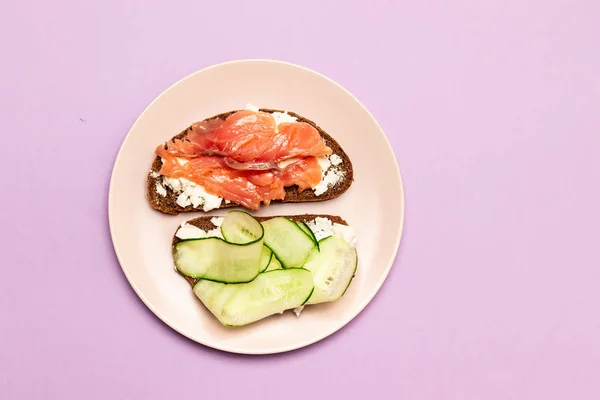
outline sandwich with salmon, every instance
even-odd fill
[[[243,326],[292,309],[298,317],[304,306],[338,301],[345,294],[355,275],[358,263],[355,234],[351,227],[340,216],[326,215],[310,215],[254,217],[243,211],[230,211],[223,217],[200,217],[181,223],[174,235],[172,245],[173,260],[176,271],[187,279],[197,297],[219,322],[227,326]]]
[[[193,124],[167,142],[159,145],[155,151],[155,157],[147,178],[147,195],[151,205],[158,211],[169,214],[193,211],[204,211],[241,206],[249,210],[256,210],[263,206],[275,202],[289,203],[323,201],[337,198],[349,189],[353,181],[353,170],[351,161],[337,141],[312,121],[293,112],[248,106],[244,109],[223,113]]]

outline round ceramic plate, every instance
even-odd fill
[[[124,273],[137,294],[158,317],[175,330],[197,342],[224,351],[252,354],[277,353],[304,347],[331,335],[350,321],[370,302],[384,281],[393,263],[399,244],[403,225],[404,201],[400,172],[392,149],[379,125],[363,105],[341,86],[317,72],[289,63],[265,60],[246,60],[221,64],[198,71],[176,83],[155,99],[142,113],[126,136],[115,162],[109,190],[109,222],[114,247]],[[169,216],[154,210],[146,198],[146,181],[156,146],[166,141],[194,122],[226,111],[244,108],[249,103],[264,108],[293,111],[314,121],[336,139],[352,160],[355,180],[350,189],[339,198],[323,202],[288,204],[276,204],[263,208],[254,215],[334,214],[343,217],[356,231],[359,262],[356,277],[343,297],[337,302],[306,307],[299,318],[291,311],[239,328],[223,327],[195,296],[186,280],[174,271],[171,253],[171,239],[180,223],[206,213],[198,212]],[[209,215],[224,215],[225,211],[216,209]]]

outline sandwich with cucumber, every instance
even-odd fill
[[[265,217],[254,217],[242,211],[230,211],[223,217],[198,217],[182,223],[173,236],[172,251],[175,269],[190,283],[196,296],[220,323],[227,326],[243,326],[292,309],[299,315],[302,308],[308,305],[337,301],[345,294],[356,273],[358,262],[354,232],[342,218],[330,215],[308,215]]]
[[[171,214],[194,211],[204,211],[241,206],[249,210],[256,210],[263,206],[275,202],[289,203],[323,201],[337,198],[349,189],[353,181],[353,168],[349,157],[336,140],[312,121],[293,112],[248,106],[244,109],[226,112],[193,124],[171,139],[157,146],[152,165],[147,177],[147,196],[152,207],[161,212]]]

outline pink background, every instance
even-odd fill
[[[0,131],[3,137],[4,189],[0,200],[2,271],[0,282],[0,399],[216,399],[237,396],[244,399],[379,398],[415,399],[600,399],[600,256],[598,251],[600,188],[600,2],[593,0],[502,1],[498,0],[332,2],[328,1],[283,2],[271,1],[232,2],[112,0],[89,2],[73,0],[42,1],[4,0],[0,6]],[[361,315],[331,338],[300,351],[268,357],[235,356],[205,348],[175,333],[147,310],[127,283],[114,256],[107,224],[107,191],[112,164],[126,132],[146,105],[171,83],[196,70],[218,62],[243,58],[274,58],[301,64],[330,76],[354,93],[378,119],[395,149],[404,178],[407,199],[405,231],[398,259],[381,291]]]

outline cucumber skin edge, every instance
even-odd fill
[[[304,301],[300,306],[304,306],[309,300],[314,292],[316,288],[315,289],[314,285],[313,283],[313,288],[306,299]]]
[[[316,246],[318,251],[320,252],[320,249],[319,242],[316,238],[316,237],[312,231],[304,221],[299,221],[301,222],[297,222],[297,224],[301,224],[307,228],[310,233],[310,234],[303,230],[306,235],[310,237],[313,242]]]
[[[239,282],[225,282],[207,278],[199,277],[201,278],[190,276],[189,277],[199,280],[193,284],[192,287],[193,289],[197,283],[198,284],[199,281],[204,280],[210,281],[223,284],[240,284],[249,283],[253,281],[258,275],[262,274],[266,274],[279,271],[283,271],[286,269],[275,269],[277,270],[273,270],[264,272],[259,272],[253,279],[249,281]],[[310,271],[302,267],[298,268],[291,268],[288,270],[304,270],[312,274]],[[183,274],[177,270],[178,273],[183,276],[188,276]],[[313,286],[313,291],[314,289],[314,284]],[[312,296],[312,292],[311,290],[311,294]]]
[[[354,248],[354,250],[356,254],[356,261],[355,266],[352,277],[351,278],[347,286],[343,292],[337,300],[338,300],[343,297],[346,292],[350,286],[354,278],[355,278],[359,260],[358,255],[356,248]]]
[[[283,216],[284,217],[272,217],[275,218],[282,218],[288,221],[296,226],[302,233],[308,237],[320,253],[320,249],[318,241],[316,241],[316,238],[310,229],[306,224],[307,223],[302,222],[309,230],[312,234],[312,236],[307,233],[300,227],[296,221],[294,221],[287,217]],[[304,263],[301,267],[288,267],[284,264],[280,258],[276,256],[275,251],[265,243],[263,242],[264,245],[270,249],[280,263],[283,269],[296,269],[300,268],[304,269],[303,267]],[[264,225],[263,227],[263,233],[264,231]],[[306,263],[306,260],[303,262]],[[264,238],[264,232],[263,235]],[[261,224],[262,226],[262,221]]]
[[[204,280],[225,284],[238,284],[249,283],[253,281],[261,272],[259,271],[252,279],[245,281],[228,282],[204,277],[199,277],[190,275],[186,275],[180,271],[176,268],[176,270],[180,275],[198,280],[193,286],[192,284],[192,289],[200,280]]]
[[[267,261],[265,268],[261,270],[259,270],[259,274],[262,273],[264,273],[269,266],[273,257],[274,257],[274,253],[273,253],[272,249],[271,249],[267,246],[263,244],[266,247],[271,251],[271,255],[268,262]]]

